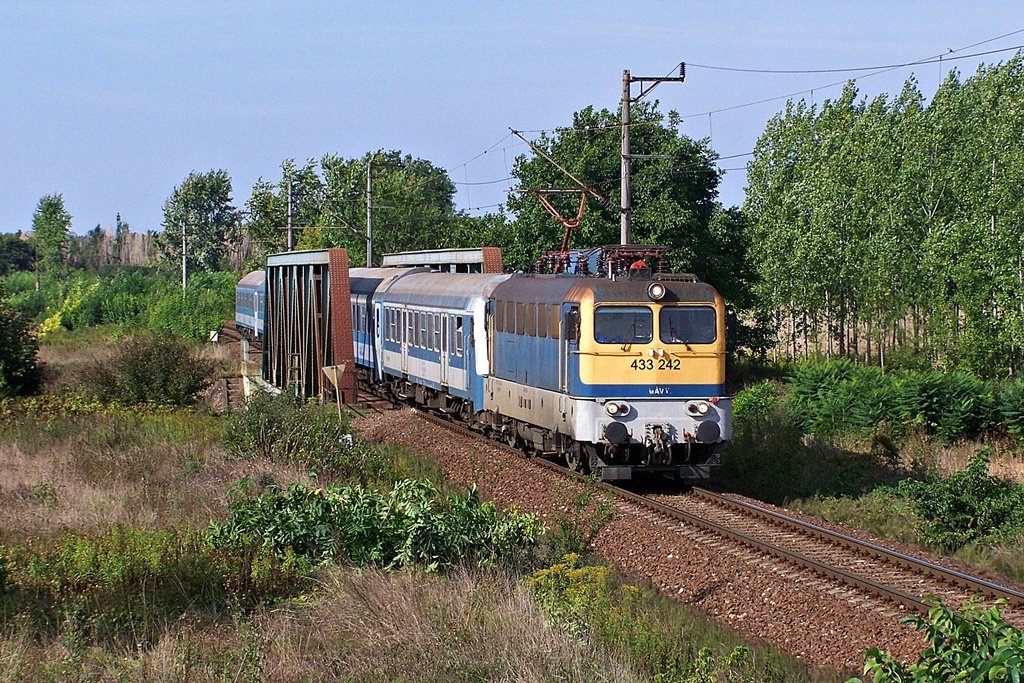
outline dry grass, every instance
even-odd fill
[[[641,681],[629,668],[549,628],[528,595],[517,586],[514,578],[499,572],[463,571],[447,578],[410,572],[396,573],[336,569],[326,574],[314,600],[259,612],[251,620],[205,628],[186,621],[170,626],[158,645],[143,653],[125,653],[120,658],[93,648],[77,650],[65,640],[38,645],[16,636],[0,637],[0,681],[32,679],[147,681],[309,681],[332,680],[361,681],[502,681],[530,683],[553,681]]]
[[[75,415],[36,420],[24,416],[19,422],[0,425],[0,516],[3,520],[2,537],[10,538],[49,533],[57,529],[92,531],[117,523],[148,529],[167,528],[186,523],[201,527],[224,514],[226,488],[247,474],[255,480],[296,481],[302,478],[296,469],[264,462],[240,462],[230,457],[218,443],[220,425],[212,418],[183,411],[138,415],[128,413]]]

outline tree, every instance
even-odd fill
[[[365,259],[367,167],[372,171],[373,237],[375,254],[456,246],[456,235],[465,236],[465,231],[454,228],[472,220],[454,208],[455,187],[445,171],[428,161],[395,151],[378,150],[355,160],[328,154],[318,162],[309,159],[301,168],[296,168],[293,159],[282,163],[282,179],[275,184],[259,179],[247,204],[251,215],[246,229],[265,253],[286,248],[288,201],[288,185],[291,180],[292,224],[298,227],[295,244],[302,248],[344,247],[349,250],[351,262],[357,264]]]
[[[35,261],[35,251],[29,243],[18,235],[10,234],[1,234],[0,239],[0,276],[4,276],[17,271],[31,270]]]
[[[705,141],[696,141],[678,133],[679,116],[670,112],[667,123],[654,102],[635,105],[631,112],[633,154],[666,156],[671,158],[636,158],[632,165],[632,238],[635,243],[663,244],[673,248],[668,265],[677,272],[691,272],[715,286],[734,307],[747,308],[752,304],[750,283],[754,273],[747,263],[746,244],[738,211],[725,211],[717,201],[720,172],[715,165],[716,156]],[[620,174],[621,142],[618,114],[588,107],[574,114],[572,126],[550,136],[543,134],[535,144],[577,178],[609,199],[605,205],[589,197],[579,227],[573,232],[573,245],[590,246],[620,242]],[[559,248],[564,229],[527,190],[538,188],[578,188],[577,184],[550,161],[540,156],[516,158],[513,174],[524,192],[509,197],[508,208],[516,217],[502,246],[505,262],[521,268],[529,266],[540,253]],[[579,195],[554,195],[549,198],[563,216],[576,217]]]
[[[42,375],[37,360],[38,342],[27,320],[16,311],[4,298],[0,296],[0,398],[9,398],[28,395],[36,392],[40,386]]]
[[[58,194],[44,196],[40,199],[32,221],[32,238],[44,272],[57,275],[66,273],[68,246],[72,216],[65,210],[63,196]]]
[[[159,246],[167,258],[181,262],[182,232],[184,227],[188,270],[216,271],[222,269],[228,252],[228,247],[236,238],[238,223],[238,211],[231,204],[232,183],[228,174],[224,169],[201,174],[193,171],[164,204],[163,234],[159,239]]]

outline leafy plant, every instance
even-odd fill
[[[502,515],[492,502],[481,502],[475,489],[445,497],[427,479],[399,481],[386,493],[356,485],[320,488],[294,483],[283,489],[272,485],[254,498],[243,493],[252,484],[245,481],[229,505],[229,519],[222,524],[211,523],[209,538],[217,548],[259,543],[281,556],[291,552],[321,562],[343,560],[359,566],[373,564],[394,568],[417,565],[433,570],[462,562],[489,564],[510,557],[535,544],[544,527],[536,515],[520,513],[513,508]]]
[[[907,479],[898,484],[897,491],[912,501],[916,512],[923,522],[920,532],[924,539],[950,551],[958,549],[969,543],[998,534],[1015,535],[1024,527],[1024,485],[992,477],[988,473],[990,450],[983,447],[971,460],[967,468],[956,472],[946,479],[935,476],[926,481]]]
[[[1007,602],[999,599],[991,608],[983,609],[977,600],[967,603],[959,613],[944,605],[938,597],[925,598],[932,605],[926,618],[915,615],[905,617],[901,622],[912,625],[919,631],[923,631],[929,644],[913,665],[906,667],[888,653],[876,648],[867,650],[864,672],[875,683],[945,683],[951,681],[969,681],[973,683],[1004,681],[1019,682],[1024,674],[1024,632],[1006,623],[1001,617],[998,606]],[[855,678],[848,683],[861,683],[861,679]]]
[[[598,496],[597,489],[598,478],[592,476],[588,478],[582,487],[575,487],[570,494],[560,486],[556,493],[561,500],[557,503],[557,511],[551,516],[556,530],[553,540],[553,557],[561,557],[568,554],[583,555],[588,553],[600,532],[611,522],[614,516],[611,503],[607,498]]]

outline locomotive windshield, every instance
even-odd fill
[[[705,306],[689,307],[676,306],[662,308],[660,315],[660,340],[665,343],[682,343],[705,344],[712,343],[717,339],[716,328],[716,322],[717,318],[715,309]]]
[[[603,306],[595,308],[594,319],[594,338],[599,343],[618,344],[649,343],[653,337],[653,314],[650,308],[643,306]]]

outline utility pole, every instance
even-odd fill
[[[288,188],[287,222],[287,249],[289,252],[294,250],[294,241],[292,219],[292,179],[289,177]]]
[[[187,213],[186,218],[182,224],[182,280],[183,298],[185,300],[187,283],[187,263],[186,240],[187,218]]]
[[[665,155],[632,155],[630,149],[630,104],[641,100],[662,82],[683,82],[685,78],[685,63],[679,63],[679,77],[631,77],[629,70],[623,71],[621,109],[621,121],[622,139],[621,150],[622,158],[621,162],[620,241],[623,246],[631,243],[631,158],[672,158]],[[631,84],[635,82],[640,82],[640,93],[636,98],[631,98]]]
[[[373,252],[372,211],[372,162],[368,156],[367,165],[366,209],[366,267],[371,269]]]

